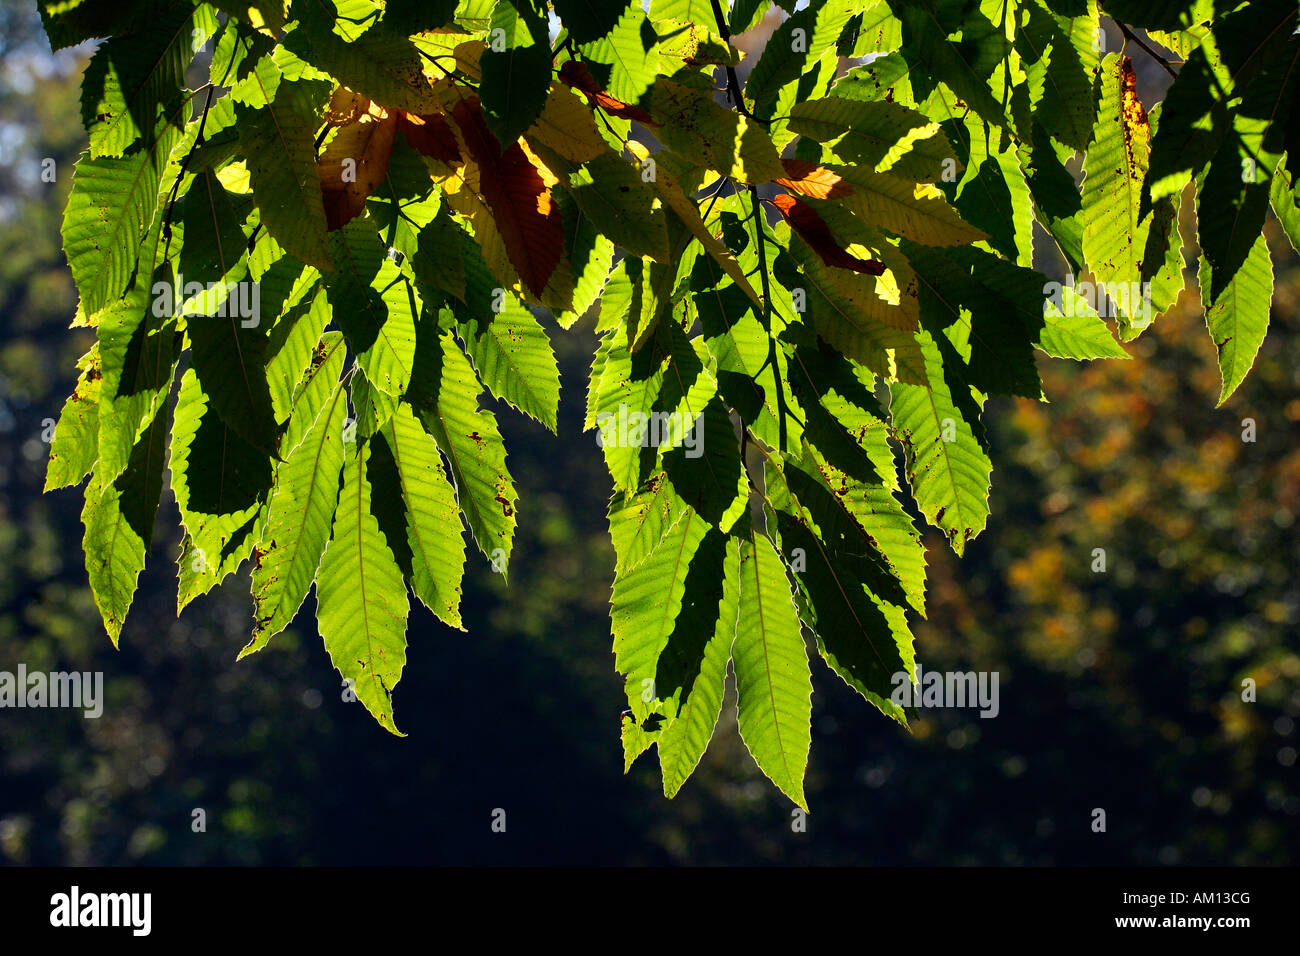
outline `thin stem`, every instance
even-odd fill
[[[1163,67],[1170,76],[1176,79],[1178,75],[1167,60],[1153,50],[1125,24],[1112,18],[1127,42],[1132,41]]]
[[[594,113],[601,121],[613,138],[621,142],[626,149],[627,141],[613,128],[605,111],[598,103],[592,103],[591,105]]]
[[[577,55],[572,48],[572,37],[566,29],[563,37],[559,39],[552,53],[552,61],[561,50],[567,50],[572,58],[576,59]]]
[[[179,187],[187,171],[190,160],[195,150],[204,143],[204,129],[213,98],[214,86],[208,83],[206,98],[195,141],[191,146],[183,159],[176,178],[169,193],[162,230],[165,237],[164,262],[169,261],[172,232],[172,217]]]
[[[770,120],[762,120],[757,117],[745,106],[737,74],[733,66],[727,64],[725,68],[727,75],[729,97],[733,105],[740,114],[756,122],[766,125],[770,125]],[[722,12],[719,0],[711,0],[712,7],[721,38],[724,44],[730,47],[731,35]]]
[[[762,209],[756,185],[751,184],[749,188],[752,207],[762,289],[763,307],[762,323],[768,338],[769,349],[765,364],[770,364],[774,380],[776,394],[779,450],[784,454],[786,447],[786,408],[784,392],[776,353],[777,349],[775,337],[772,333],[771,322],[771,294],[766,254],[766,242],[763,234]]]
[[[749,430],[746,426],[741,428],[741,440],[740,457],[749,488],[757,493],[758,489],[748,466],[748,460],[747,455],[749,439]]]
[[[721,176],[719,180],[719,184],[710,197],[708,206],[700,218],[706,222],[714,205],[724,189],[730,181],[729,177],[725,176]]]
[[[444,74],[444,77],[448,79],[453,83],[458,84],[472,90],[476,90],[476,87],[470,83],[455,70],[448,70],[438,62],[438,60],[448,58],[447,56],[434,56],[421,49],[417,49],[421,56],[431,63]],[[455,57],[451,57],[454,61]]]

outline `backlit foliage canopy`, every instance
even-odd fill
[[[582,322],[598,334],[585,403],[614,484],[607,515],[616,555],[611,611],[615,664],[627,687],[622,740],[627,764],[655,745],[669,796],[689,778],[715,730],[729,667],[737,683],[739,732],[763,772],[800,806],[810,739],[811,654],[888,716],[907,723],[893,690],[916,673],[909,617],[925,614],[925,558],[915,519],[940,527],[958,553],[986,525],[992,460],[980,414],[989,395],[1044,399],[1035,357],[1115,358],[1197,281],[1227,398],[1248,373],[1268,325],[1273,274],[1262,226],[1270,207],[1294,246],[1300,239],[1292,102],[1300,53],[1295,0],[920,0],[650,0],[315,0],[232,2],[41,0],[42,19],[55,49],[103,37],[85,69],[81,108],[90,146],[77,165],[62,238],[81,303],[73,324],[98,330],[55,429],[46,488],[84,484],[86,569],[108,634],[116,643],[144,564],[165,478],[182,515],[178,611],[246,564],[254,599],[249,655],[291,623],[314,585],[317,627],[335,666],[376,720],[391,731],[412,599],[456,629],[467,550],[506,575],[520,507],[497,420],[498,400],[556,432],[560,384],[551,338]],[[1161,104],[1142,103],[1131,57],[1151,57],[1175,78]],[[787,15],[749,58],[733,40],[780,7]],[[1103,25],[1113,20],[1126,44],[1108,51]],[[1064,284],[1034,269],[1060,261]]]

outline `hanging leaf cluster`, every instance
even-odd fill
[[[614,659],[628,692],[621,736],[627,765],[655,746],[669,796],[693,773],[717,725],[729,669],[735,677],[740,735],[765,775],[803,806],[815,658],[892,719],[907,723],[893,691],[916,676],[909,617],[925,614],[925,557],[914,516],[942,529],[957,552],[986,525],[992,460],[981,416],[989,395],[1044,398],[1036,358],[1126,358],[1105,319],[1130,341],[1178,300],[1192,255],[1228,398],[1249,370],[1267,326],[1273,278],[1262,222],[1270,205],[1294,245],[1300,237],[1295,168],[1296,2],[1110,0],[779,0],[784,20],[748,60],[732,40],[776,10],[765,0],[461,0],[252,0],[245,2],[41,2],[54,48],[103,37],[85,69],[81,107],[90,145],[77,165],[62,238],[81,303],[74,324],[97,330],[54,433],[47,489],[83,483],[86,568],[107,633],[117,642],[149,547],[164,482],[179,505],[178,611],[243,566],[251,573],[254,620],[244,656],[262,648],[293,621],[314,586],[317,627],[333,663],[374,718],[391,732],[413,601],[456,629],[468,550],[506,575],[520,507],[497,419],[498,400],[556,432],[560,385],[551,337],[583,320],[599,334],[586,393],[585,429],[599,441],[613,484],[607,519],[617,558],[611,602]],[[1160,106],[1140,102],[1130,45],[1106,51],[1103,14],[1160,46],[1176,79]],[[1055,254],[1077,280],[1061,284],[1033,269]]]

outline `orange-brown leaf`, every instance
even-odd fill
[[[396,130],[395,118],[390,115],[379,117],[367,112],[358,121],[340,128],[318,159],[317,170],[322,190],[328,231],[338,229],[364,211],[365,200],[386,177]]]
[[[806,203],[787,193],[781,193],[773,198],[772,202],[790,225],[799,235],[828,265],[874,276],[882,275],[885,270],[884,264],[874,260],[865,260],[851,254],[838,243],[828,225],[816,211]]]
[[[540,297],[562,256],[564,241],[563,225],[548,185],[549,173],[544,174],[516,140],[503,151],[486,123],[477,99],[465,99],[453,107],[452,116],[472,160],[479,166],[479,188],[505,244],[509,259],[525,285],[536,296]]]
[[[561,81],[587,95],[589,101],[598,105],[609,114],[633,120],[648,126],[659,126],[645,110],[617,99],[606,92],[586,68],[577,60],[568,60],[559,69],[559,77]]]
[[[790,191],[818,199],[834,198],[854,192],[852,186],[837,174],[816,163],[794,158],[783,158],[781,162],[788,176],[773,181]]]
[[[421,154],[451,165],[456,165],[463,161],[457,143],[455,135],[447,121],[442,115],[436,113],[420,116],[398,111],[396,123],[410,145]]]
[[[340,85],[333,92],[327,105],[324,118],[326,123],[331,126],[344,126],[355,122],[372,110],[372,103],[368,98]]]

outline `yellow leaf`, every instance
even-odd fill
[[[733,281],[759,308],[763,307],[762,300],[751,286],[742,269],[725,245],[711,233],[701,217],[694,201],[684,193],[681,187],[662,162],[654,167],[653,183],[665,205],[678,216],[686,227],[701,243],[710,256],[715,259]],[[650,155],[648,148],[636,141],[629,141],[628,148],[642,163]]]
[[[585,163],[610,150],[597,129],[590,109],[567,87],[558,85],[551,89],[540,116],[525,133],[564,158],[576,163]]]

